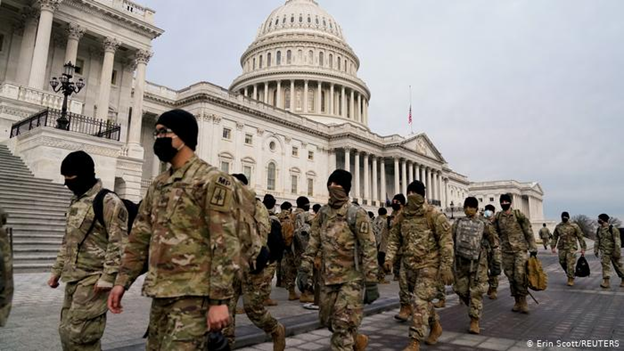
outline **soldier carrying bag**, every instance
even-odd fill
[[[578,277],[585,277],[590,276],[590,268],[588,263],[584,256],[581,256],[578,260],[576,265],[575,272],[575,276]]]
[[[548,281],[547,275],[544,271],[541,262],[537,257],[531,256],[527,262],[527,269],[528,287],[533,290],[537,291],[541,291],[546,290]]]

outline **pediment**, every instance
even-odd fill
[[[411,151],[414,151],[422,155],[439,161],[440,162],[444,163],[446,162],[439,151],[424,132],[410,137],[400,144]]]

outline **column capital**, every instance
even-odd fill
[[[68,38],[69,39],[80,40],[84,34],[85,33],[85,29],[77,24],[71,23],[66,27],[66,31]]]
[[[25,24],[27,25],[31,23],[37,24],[40,16],[40,12],[37,8],[31,7],[30,6],[22,9],[21,16]]]
[[[37,3],[38,3],[41,10],[44,10],[52,12],[57,11],[58,7],[63,0],[38,0]]]
[[[135,61],[137,65],[139,64],[143,64],[147,65],[151,58],[152,58],[153,54],[154,53],[149,50],[137,50],[135,54]]]
[[[115,52],[121,44],[117,39],[110,37],[106,37],[103,42],[103,47],[105,52],[108,52],[115,53]]]

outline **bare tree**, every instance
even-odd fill
[[[614,227],[618,228],[622,227],[622,221],[620,220],[616,217],[610,217],[608,222],[609,224],[614,226]]]
[[[593,220],[589,217],[585,215],[577,215],[572,217],[572,222],[576,223],[579,226],[585,237],[595,240],[596,234],[597,225],[597,221]]]

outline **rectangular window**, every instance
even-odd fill
[[[243,173],[247,178],[250,185],[252,184],[252,167],[248,165],[244,165],[243,168]]]
[[[230,166],[229,162],[225,161],[222,161],[221,164],[221,171],[229,174],[229,170]]]
[[[298,157],[299,152],[298,151],[298,147],[294,146],[292,148],[292,156],[294,157]]]
[[[490,197],[489,201],[492,202],[494,202],[494,198],[492,197]]]
[[[0,52],[3,52],[4,50],[4,43],[5,35],[1,33],[0,34]]]
[[[253,135],[251,134],[246,134],[245,137],[245,144],[252,145],[253,143]]]
[[[117,78],[118,74],[117,70],[113,70],[111,81],[112,86],[113,85],[117,85]]]
[[[314,179],[310,178],[308,178],[307,191],[307,195],[310,196],[315,196],[313,195],[314,185]]]
[[[223,128],[222,138],[230,140],[231,138],[231,129],[227,128]]]
[[[84,60],[82,59],[76,59],[75,68],[75,74],[78,75],[83,75],[84,65]]]
[[[297,186],[298,178],[296,175],[292,175],[291,178],[291,193],[293,194],[297,194],[298,190]]]
[[[309,161],[313,161],[314,159],[314,152],[312,151],[308,151],[308,159]]]

